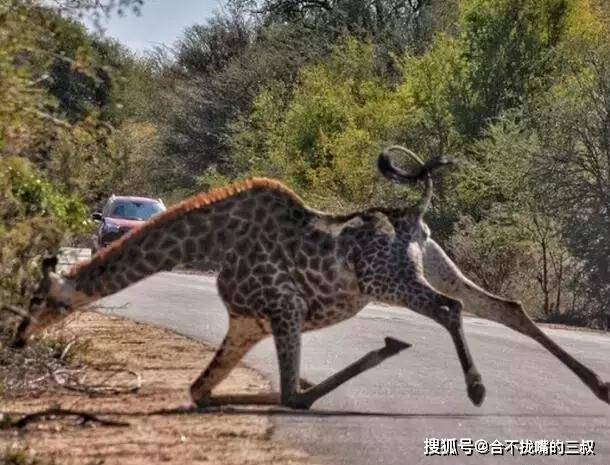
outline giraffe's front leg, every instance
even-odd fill
[[[303,380],[299,378],[300,366],[301,334],[301,326],[296,324],[291,320],[285,320],[272,324],[280,369],[281,392],[280,401],[282,405],[293,408],[302,409],[308,409],[317,400],[335,389],[344,383],[365,371],[377,365],[386,359],[409,347],[411,345],[389,337],[385,339],[385,346],[380,349],[372,351],[317,385],[311,385],[301,392],[297,386],[299,380],[303,385]]]
[[[190,387],[191,399],[199,406],[206,406],[230,403],[226,398],[221,399],[211,397],[212,390],[229,375],[232,370],[252,347],[265,336],[253,319],[248,318],[230,317],[228,332],[210,363]]]
[[[475,365],[471,355],[464,335],[461,312],[462,304],[456,301],[451,307],[446,307],[442,309],[442,313],[445,313],[440,321],[447,329],[454,343],[461,366],[464,374],[468,395],[474,405],[479,406],[483,403],[486,392],[485,387],[482,382],[481,376]]]
[[[484,399],[486,391],[480,374],[473,360],[463,332],[461,312],[462,308],[461,302],[440,294],[429,285],[422,276],[415,275],[406,280],[409,284],[406,291],[399,296],[399,302],[416,312],[432,318],[446,328],[454,343],[463,372],[466,384],[468,396],[475,406],[480,406]]]
[[[313,402],[308,402],[300,393],[300,382],[301,336],[302,322],[305,316],[306,306],[304,301],[298,299],[301,305],[285,309],[272,318],[271,324],[278,360],[280,375],[280,403],[284,406],[300,409],[308,409]]]

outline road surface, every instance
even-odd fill
[[[487,399],[481,408],[473,407],[466,395],[463,378],[453,346],[447,333],[435,323],[404,309],[370,305],[356,317],[337,326],[304,335],[302,375],[312,381],[320,381],[372,349],[381,347],[385,336],[393,336],[411,343],[413,347],[349,382],[316,403],[311,412],[274,415],[276,439],[300,446],[323,463],[366,465],[373,464],[403,465],[428,464],[539,464],[610,465],[610,407],[600,401],[569,371],[536,343],[499,325],[475,318],[465,318],[465,331],[475,360],[487,389]],[[113,311],[135,320],[171,329],[187,336],[218,344],[224,335],[227,323],[226,313],[217,295],[214,279],[196,275],[160,273],[105,300],[105,304],[115,306]],[[508,440],[561,440],[570,448],[584,440],[594,441],[594,455],[533,456],[505,453],[501,456],[474,452],[470,457],[458,446],[458,456],[425,455],[426,438],[433,448],[437,439],[449,446],[453,438],[491,443],[496,439],[506,445]],[[606,381],[610,380],[610,336],[582,331],[546,330],[550,335],[572,354],[598,372]],[[272,340],[265,340],[246,357],[246,363],[268,376],[277,388],[277,366]]]

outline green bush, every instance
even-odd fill
[[[57,249],[62,239],[87,232],[91,227],[88,218],[88,208],[73,195],[62,194],[37,168],[21,157],[9,157],[0,161],[0,302],[23,303],[30,285],[37,274],[33,259],[47,252],[51,252]]]

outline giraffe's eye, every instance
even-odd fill
[[[39,297],[35,296],[33,298],[32,296],[31,303],[32,305],[36,305],[37,306],[42,304],[43,303],[43,299]]]

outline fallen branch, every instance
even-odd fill
[[[15,421],[9,421],[6,427],[11,428],[25,428],[28,424],[38,420],[51,419],[54,417],[61,417],[74,416],[81,419],[80,425],[84,425],[90,423],[97,423],[103,426],[113,426],[124,427],[129,426],[129,423],[112,420],[102,419],[93,414],[87,412],[72,410],[57,408],[52,408],[37,412],[28,414]]]
[[[61,387],[69,390],[84,393],[90,395],[117,395],[138,392],[142,385],[141,375],[133,370],[121,369],[106,370],[113,372],[104,380],[104,384],[118,373],[129,373],[135,377],[135,384],[131,386],[121,386],[102,384],[88,385],[84,384],[84,377],[81,378],[74,382],[69,382],[69,376],[73,374],[80,374],[84,370],[49,370],[51,376],[54,382]],[[63,379],[59,378],[61,373],[66,373],[68,378]]]

